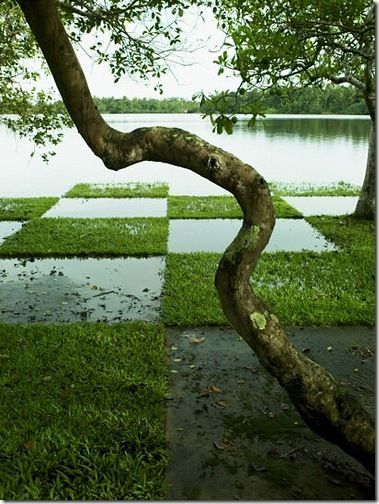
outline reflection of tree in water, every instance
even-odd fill
[[[350,141],[354,144],[367,143],[370,131],[370,120],[356,119],[338,119],[316,118],[312,118],[307,119],[301,118],[285,118],[281,119],[277,118],[267,118],[258,120],[253,129],[247,128],[247,123],[243,122],[236,125],[236,128],[240,134],[254,135],[256,131],[264,131],[267,136],[272,138],[283,135],[287,138],[291,136],[299,140],[310,139],[326,140],[335,139],[346,139]]]

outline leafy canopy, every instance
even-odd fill
[[[375,7],[372,0],[273,0],[269,2],[265,0],[224,0],[216,3],[213,10],[218,20],[220,28],[224,30],[227,36],[223,52],[216,61],[219,66],[219,74],[230,68],[241,77],[241,83],[236,92],[227,92],[211,97],[199,95],[204,104],[208,99],[220,114],[216,119],[211,115],[216,131],[220,132],[224,129],[230,134],[236,121],[235,115],[224,113],[225,102],[234,97],[237,112],[238,96],[255,89],[259,89],[272,94],[290,93],[297,89],[312,85],[323,87],[328,83],[341,84],[349,84],[355,87],[366,102],[371,116],[375,110],[375,79],[374,75],[375,55]],[[263,112],[259,101],[252,100],[245,105],[245,112],[253,115],[250,125],[254,124],[255,117]]]

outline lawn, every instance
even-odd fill
[[[165,495],[165,469],[167,460],[165,436],[165,414],[164,397],[166,386],[165,332],[162,326],[143,323],[126,323],[110,326],[99,324],[55,325],[0,325],[0,419],[1,445],[0,468],[0,500],[162,500]]]
[[[59,198],[53,197],[41,197],[37,198],[0,198],[0,221],[24,221],[39,217],[54,205],[57,203]]]
[[[93,184],[85,183],[77,184],[64,195],[64,197],[81,198],[127,198],[131,197],[138,198],[164,198],[168,196],[168,184],[152,183],[142,183],[134,182],[136,183],[114,184]]]
[[[332,184],[317,186],[310,184],[303,183],[303,184],[273,182],[269,184],[272,191],[281,196],[358,196],[360,193],[360,187],[352,184],[341,181]]]
[[[137,322],[114,324],[0,324],[0,437],[2,441],[0,455],[0,500],[164,500],[167,495],[166,479],[167,451],[165,436],[167,367],[165,352],[165,330],[163,325]],[[64,257],[69,256],[100,257],[166,255],[166,266],[161,304],[161,322],[166,325],[184,326],[227,325],[214,285],[214,276],[221,254],[209,253],[167,254],[169,218],[241,218],[241,211],[233,196],[192,197],[184,196],[168,196],[168,218],[39,218],[58,198],[30,198],[2,199],[1,220],[28,220],[20,231],[6,239],[0,247],[1,257]],[[263,253],[252,279],[252,284],[285,326],[374,325],[375,319],[375,223],[344,217],[308,217],[307,221],[338,246],[338,250],[331,252],[289,252]],[[167,186],[152,184],[116,185],[78,184],[66,196],[75,197],[167,197]],[[309,193],[281,187],[273,196],[277,217],[302,217],[299,213],[280,198],[279,194],[304,195]],[[354,191],[350,186],[337,184],[333,191]]]
[[[168,196],[168,217],[172,219],[196,219],[229,218],[241,218],[243,214],[241,209],[236,199],[231,196]],[[273,200],[277,218],[302,218],[302,214],[277,195],[273,195]]]
[[[91,256],[95,257],[106,256],[110,257],[131,255],[138,256],[158,255],[165,254],[167,249],[168,220],[164,218],[96,218],[92,219],[78,218],[40,218],[27,222],[19,232],[9,237],[0,247],[0,256],[7,257],[46,257]]]

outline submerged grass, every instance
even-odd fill
[[[9,237],[0,247],[0,256],[11,257],[28,257],[32,256],[41,257],[94,256],[115,256],[134,255],[141,256],[166,254],[167,250],[168,220],[164,218],[95,218],[91,219],[77,218],[42,218],[32,220],[25,224],[19,232]]]
[[[235,198],[230,196],[170,196],[168,199],[168,217],[172,219],[201,219],[205,218],[209,219],[218,218],[241,218],[243,214],[241,209]],[[277,195],[273,195],[273,200],[277,218],[302,218],[302,214]]]
[[[59,198],[53,197],[40,197],[36,198],[0,198],[0,221],[24,221],[39,217],[54,205],[57,203]]]
[[[346,217],[311,218],[309,220],[342,248],[338,252],[280,252],[263,255],[260,259],[252,280],[255,291],[264,298],[284,325],[309,325],[314,326],[337,325],[375,324],[375,262],[373,225]],[[192,254],[169,254],[167,258],[163,301],[162,306],[162,319],[166,324],[179,325],[221,325],[227,322],[220,305],[214,285],[214,276],[221,254],[194,253]]]
[[[130,323],[108,326],[100,324],[48,325],[12,325],[0,324],[0,433],[1,445],[0,468],[0,498],[8,500],[161,500],[165,497],[165,470],[167,459],[165,437],[165,416],[164,397],[166,384],[165,337],[163,326],[143,323]]]
[[[273,182],[269,184],[272,191],[281,196],[358,196],[360,193],[360,187],[352,184],[341,181],[326,185],[321,185],[321,186],[305,183],[301,184],[287,183]]]
[[[155,198],[164,198],[168,196],[168,185],[159,183],[144,183],[134,182],[136,183],[114,184],[97,184],[81,183],[76,185],[65,194],[64,197],[81,198],[131,198],[129,197],[138,198],[146,197]]]

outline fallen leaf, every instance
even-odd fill
[[[227,441],[223,441],[219,442],[220,441],[214,441],[213,443],[215,447],[219,450],[229,449],[230,448],[234,446],[231,442]]]
[[[208,390],[209,393],[221,393],[222,391],[222,389],[216,386],[212,385],[210,386],[209,386],[207,390]]]
[[[265,467],[261,466],[257,466],[253,464],[250,464],[253,469],[257,472],[262,472],[268,470]]]
[[[252,367],[244,366],[244,368],[253,373],[256,373],[257,371],[258,370],[254,367]]]
[[[33,440],[29,440],[24,443],[24,447],[29,450],[33,449],[35,445],[34,441]]]
[[[191,344],[200,344],[204,342],[205,341],[205,337],[200,337],[202,338],[193,338],[189,340]]]
[[[228,402],[227,401],[219,400],[221,401],[216,401],[216,405],[217,404],[223,408],[227,407],[228,406]]]

